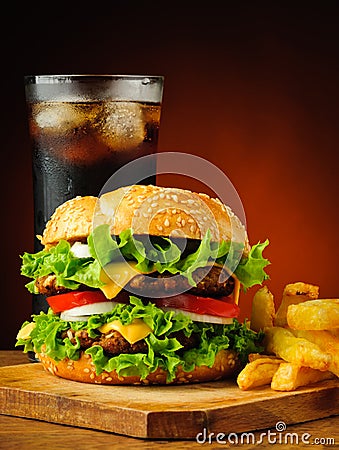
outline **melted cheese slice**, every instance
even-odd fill
[[[106,284],[100,288],[106,297],[106,298],[111,299],[115,298],[121,290],[125,287],[128,282],[140,272],[135,269],[137,262],[113,262],[106,265],[104,269],[102,269],[100,276],[100,280]]]
[[[232,276],[235,282],[235,284],[233,292],[233,297],[235,304],[238,304],[239,300],[240,288],[240,282],[234,274],[232,274]]]
[[[119,322],[121,321],[116,320],[102,325],[99,329],[100,332],[105,334],[109,333],[109,331],[113,330],[118,331],[131,345],[146,337],[152,332],[151,328],[141,319],[135,319],[128,325],[124,325]]]

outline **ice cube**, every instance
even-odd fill
[[[98,138],[113,150],[118,151],[128,150],[138,146],[144,139],[145,135],[145,125],[143,121],[143,114],[140,104],[132,102],[119,101],[106,103],[103,107],[102,114],[98,117],[98,121],[96,124],[96,129],[98,133]]]
[[[38,104],[34,105],[32,113],[37,126],[45,131],[56,132],[67,132],[84,125],[88,118],[84,113],[72,104],[62,103],[50,103],[48,104]]]

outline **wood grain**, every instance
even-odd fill
[[[179,438],[191,439],[204,429],[209,433],[235,433],[264,428],[274,428],[277,421],[282,421],[289,424],[327,417],[339,413],[339,384],[337,380],[331,380],[291,392],[275,392],[266,387],[247,392],[242,391],[231,381],[175,386],[101,386],[79,383],[58,378],[45,372],[40,364],[30,363],[0,368],[0,413],[9,415],[37,419],[49,422],[118,433],[122,435],[144,438],[160,439]]]

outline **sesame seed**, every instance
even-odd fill
[[[171,212],[173,215],[177,214],[177,210],[175,208],[171,210]]]
[[[152,212],[152,208],[150,206],[147,210],[148,213],[151,213]]]
[[[177,202],[178,202],[178,196],[175,194],[174,194],[171,196],[174,201]]]
[[[148,216],[148,214],[144,212],[143,214],[142,214],[144,218],[147,218]]]
[[[200,193],[199,196],[206,199],[210,199],[210,198],[207,194],[203,193]]]
[[[186,221],[191,224],[195,222],[194,219],[190,218]]]
[[[88,368],[84,368],[84,372],[86,373],[89,373],[90,371],[90,369]]]
[[[195,232],[196,229],[194,225],[191,225],[190,228],[190,230],[192,233]]]
[[[93,373],[90,374],[90,379],[94,380],[93,379],[95,378],[95,374]]]
[[[109,382],[112,381],[112,377],[107,377],[106,380],[107,381]]]
[[[159,231],[163,231],[163,227],[160,225],[156,225],[156,227]]]
[[[164,226],[167,227],[169,227],[170,223],[167,217],[164,222]]]
[[[163,199],[165,198],[165,194],[164,193],[160,193],[159,196],[162,200]]]
[[[151,207],[154,208],[158,206],[158,203],[155,202],[151,204]]]
[[[183,227],[184,225],[185,227],[186,222],[185,219],[182,219],[181,223]]]

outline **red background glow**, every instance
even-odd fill
[[[195,2],[169,2],[163,7],[157,2],[117,1],[98,6],[98,11],[80,11],[72,3],[67,11],[49,8],[47,14],[37,1],[21,13],[26,22],[14,27],[16,39],[5,35],[3,60],[6,64],[6,80],[3,86],[2,120],[3,132],[2,169],[3,215],[2,226],[3,248],[3,310],[5,317],[1,326],[0,348],[13,348],[18,327],[30,316],[30,296],[24,288],[25,280],[20,275],[20,253],[33,250],[32,199],[30,156],[23,85],[23,75],[51,73],[124,73],[161,74],[165,76],[165,84],[159,150],[191,153],[207,159],[224,171],[239,193],[245,210],[250,241],[254,243],[269,238],[270,244],[265,254],[272,262],[268,270],[271,278],[267,283],[279,304],[284,284],[296,281],[303,281],[319,285],[321,298],[339,296],[336,265],[338,246],[338,115],[339,96],[338,81],[338,7],[329,2],[315,6],[285,6],[283,2],[241,2],[220,10],[218,2],[208,2],[208,6],[197,6]],[[190,184],[171,175],[161,176],[161,183],[196,190],[201,186],[192,179]],[[249,316],[252,296],[257,287],[241,297],[242,316]],[[10,9],[3,15],[13,23],[17,23],[15,13]]]

